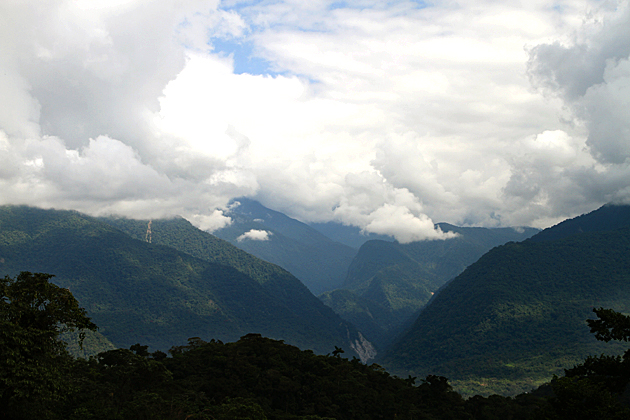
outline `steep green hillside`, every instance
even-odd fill
[[[56,274],[55,283],[70,289],[100,328],[100,332],[118,346],[126,347],[137,342],[145,343],[156,349],[166,349],[174,342],[183,341],[192,336],[232,341],[247,333],[257,332],[326,354],[339,345],[352,355],[351,340],[361,340],[354,329],[317,300],[297,279],[279,268],[259,260],[208,234],[197,231],[198,246],[207,245],[200,253],[215,254],[217,260],[232,261],[234,266],[204,260],[166,246],[140,241],[105,223],[75,212],[46,210],[23,207],[1,207],[0,212],[0,275],[16,275],[19,271],[46,272]],[[194,228],[181,219],[164,223],[182,224],[191,228],[185,231],[190,235],[178,240],[194,249]]]
[[[490,229],[484,228],[463,228],[443,223],[438,225],[444,232],[456,232],[458,237],[442,241],[425,241],[406,244],[383,241],[369,241],[364,244],[350,266],[343,290],[337,290],[322,294],[319,298],[344,318],[357,326],[372,341],[384,348],[400,331],[401,325],[422,307],[443,284],[463,271],[465,267],[474,262],[489,249],[507,242],[524,240],[539,231],[529,228],[516,230],[511,228]]]
[[[602,306],[624,312],[630,312],[630,213],[627,208],[607,206],[589,215],[593,226],[626,227],[598,232],[575,233],[569,236],[554,231],[556,226],[541,233],[545,238],[558,237],[562,239],[540,241],[535,238],[519,243],[511,243],[491,250],[451,282],[424,308],[412,328],[389,350],[382,363],[395,372],[418,375],[439,374],[460,382],[460,389],[477,392],[497,392],[512,393],[527,389],[574,365],[588,355],[608,351],[611,345],[602,345],[591,336],[584,320],[592,317],[592,308]],[[570,220],[559,226],[564,230],[578,232]],[[583,219],[574,219],[573,223],[583,223]]]
[[[242,198],[238,200],[239,205],[232,208],[228,214],[232,219],[232,224],[212,233],[218,237],[224,239],[243,250],[264,260],[279,265],[298,278],[315,294],[341,287],[350,264],[357,251],[349,246],[333,241],[308,225],[265,207],[253,200]],[[241,236],[251,230],[268,232],[267,240],[257,240]]]

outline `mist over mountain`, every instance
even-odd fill
[[[69,288],[100,328],[100,332],[117,346],[124,347],[140,342],[154,349],[168,349],[173,343],[184,342],[190,337],[233,341],[245,334],[253,332],[276,338],[319,353],[327,353],[340,346],[350,355],[366,356],[362,346],[369,345],[350,324],[342,320],[308,291],[300,281],[283,269],[254,257],[211,235],[195,228],[183,219],[140,221],[109,218],[107,223],[76,212],[5,206],[0,208],[0,275],[14,275],[21,271],[54,273],[57,285]]]
[[[519,243],[511,243],[492,249],[442,289],[439,294],[423,309],[410,330],[392,346],[382,360],[383,365],[395,372],[415,375],[440,374],[459,382],[460,388],[471,392],[489,393],[494,392],[513,393],[525,390],[550,379],[552,375],[561,373],[591,354],[598,354],[616,347],[596,341],[589,331],[585,319],[592,318],[592,308],[604,307],[627,313],[630,309],[630,207],[607,205],[591,213],[563,222]]]

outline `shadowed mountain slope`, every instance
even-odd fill
[[[460,390],[487,393],[493,392],[512,393],[529,389],[581,361],[585,356],[609,350],[612,345],[598,342],[589,332],[585,319],[592,317],[592,308],[602,306],[624,312],[630,312],[630,206],[605,206],[587,215],[566,221],[520,243],[510,243],[491,250],[452,281],[423,309],[412,328],[387,352],[381,363],[395,372],[415,375],[440,374],[460,382]]]

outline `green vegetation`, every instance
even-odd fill
[[[58,339],[60,334],[64,332],[78,330],[80,343],[85,330],[96,330],[96,325],[91,322],[70,292],[49,282],[51,275],[22,272],[14,279],[7,277],[0,280],[0,413],[2,418],[40,416],[46,418],[45,414],[69,391],[71,385],[63,377],[68,367],[68,359],[63,342]]]
[[[397,324],[400,320],[392,316],[391,311],[379,304],[371,300],[365,299],[351,291],[346,289],[340,289],[330,292],[325,293],[319,296],[323,303],[332,308],[346,320],[350,322],[354,325],[363,333],[367,334],[367,338],[372,342],[382,348],[384,339],[388,337],[388,332],[397,330]]]
[[[536,420],[628,419],[630,408],[625,390],[630,382],[630,349],[622,357],[606,356],[592,357],[530,394],[521,394],[514,398],[492,395],[486,398],[478,395],[466,400],[453,390],[445,377],[430,375],[420,381],[410,376],[406,379],[392,376],[377,364],[367,366],[355,358],[348,360],[338,356],[344,351],[337,347],[330,355],[322,356],[255,334],[248,334],[235,343],[207,342],[197,337],[190,338],[187,345],[171,347],[170,356],[160,351],[150,353],[146,345],[134,344],[128,349],[108,350],[88,359],[70,357],[58,335],[64,331],[97,329],[69,291],[49,283],[50,274],[21,272],[15,279],[4,277],[0,291],[0,416],[7,420],[63,419],[242,420],[337,420],[366,419],[487,420],[497,419]],[[598,320],[587,320],[599,340],[630,341],[630,317],[601,308],[595,310]]]
[[[590,356],[582,363],[565,371],[565,376],[560,378],[554,378],[551,384],[554,396],[545,408],[545,418],[552,419],[564,419],[587,420],[598,418],[621,420],[630,418],[630,399],[627,390],[630,380],[630,349],[626,349],[622,357],[606,355],[596,356]],[[599,319],[590,319],[586,321],[597,339],[606,342],[613,340],[630,342],[630,317],[609,309],[600,308],[593,310]]]
[[[357,359],[349,360],[338,357],[342,350],[337,348],[332,355],[322,356],[255,334],[246,335],[237,342],[225,344],[214,340],[206,342],[198,338],[189,339],[188,345],[170,348],[171,357],[160,351],[150,353],[147,346],[136,344],[126,349],[109,350],[87,360],[70,357],[57,337],[66,328],[95,328],[69,292],[47,282],[49,275],[22,273],[14,280],[6,277],[3,282],[0,317],[2,332],[0,391],[2,418],[11,419],[287,419],[295,420],[412,418],[441,419],[473,418],[467,412],[467,404],[448,384],[446,378],[431,376],[414,387],[415,378],[401,379],[393,377],[378,365],[366,366]]]
[[[109,224],[75,212],[5,206],[0,208],[0,275],[16,276],[21,270],[56,273],[55,283],[62,287],[69,288],[100,328],[100,333],[117,346],[126,347],[138,342],[146,343],[153,350],[166,350],[175,342],[182,342],[191,336],[228,341],[233,341],[245,334],[255,332],[324,354],[336,345],[344,347],[349,357],[356,354],[351,347],[359,338],[355,328],[341,319],[307,290],[295,277],[278,267],[247,254],[231,245],[193,227],[183,219],[153,222],[153,244],[144,241],[148,224],[135,221],[117,220],[119,226],[126,224],[129,231],[136,229],[138,240]],[[158,244],[162,237],[171,245],[182,250]]]
[[[413,327],[390,350],[380,362],[394,373],[415,375],[437,374],[452,378],[458,390],[468,395],[475,393],[489,394],[499,392],[512,395],[528,390],[581,361],[590,354],[600,354],[606,347],[590,335],[584,320],[590,316],[593,307],[604,306],[623,312],[630,310],[630,226],[630,213],[608,205],[586,219],[593,225],[600,219],[607,219],[606,225],[627,226],[602,232],[584,226],[582,218],[576,220],[584,229],[571,228],[572,235],[558,234],[556,240],[528,240],[521,243],[511,243],[491,250],[446,286],[420,314]],[[614,353],[623,351],[619,344],[605,349]],[[546,238],[555,237],[553,227],[544,232]],[[563,230],[571,227],[568,223],[563,225]]]
[[[457,233],[457,238],[441,241],[424,241],[407,244],[377,240],[368,241],[361,248],[349,268],[343,289],[336,290],[322,294],[319,298],[345,319],[355,324],[368,339],[383,348],[387,347],[400,332],[408,319],[427,303],[438,289],[493,247],[512,241],[522,241],[538,231],[530,228],[520,231],[510,228],[493,229],[479,228],[463,228],[443,223],[438,225],[443,231]]]
[[[15,207],[0,207],[0,271],[13,276],[0,280],[0,417],[10,419],[353,419],[556,419],[629,418],[630,351],[625,345],[608,341],[630,342],[630,259],[630,213],[608,205],[591,216],[564,223],[560,233],[546,231],[544,237],[494,248],[445,287],[422,312],[413,327],[379,363],[401,377],[392,376],[380,365],[367,366],[354,357],[347,341],[348,326],[316,305],[301,311],[288,305],[310,305],[298,291],[318,302],[291,274],[192,228],[182,219],[156,222],[152,239],[170,231],[169,241],[197,256],[166,246],[135,239],[111,225],[126,224],[128,232],[142,228],[141,222],[118,220],[106,224],[80,214]],[[61,338],[65,335],[75,353],[94,354],[81,349],[91,338],[101,350],[95,357],[73,358]],[[549,380],[554,374],[558,376],[533,392],[512,398],[489,394],[496,393],[515,395]],[[92,319],[101,326],[103,335],[125,349],[115,349],[96,332]],[[326,356],[260,335],[289,339]],[[41,267],[56,268],[58,277],[35,272]],[[366,305],[357,309],[377,314],[379,308]],[[185,346],[169,347],[194,335]],[[453,392],[447,376],[461,393]],[[237,333],[242,339],[226,344]],[[354,304],[349,294],[345,306]],[[20,272],[20,264],[32,272]]]

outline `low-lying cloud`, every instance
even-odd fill
[[[250,231],[244,233],[237,238],[237,242],[241,242],[246,240],[259,241],[266,241],[270,240],[272,233],[264,230],[251,229]]]

